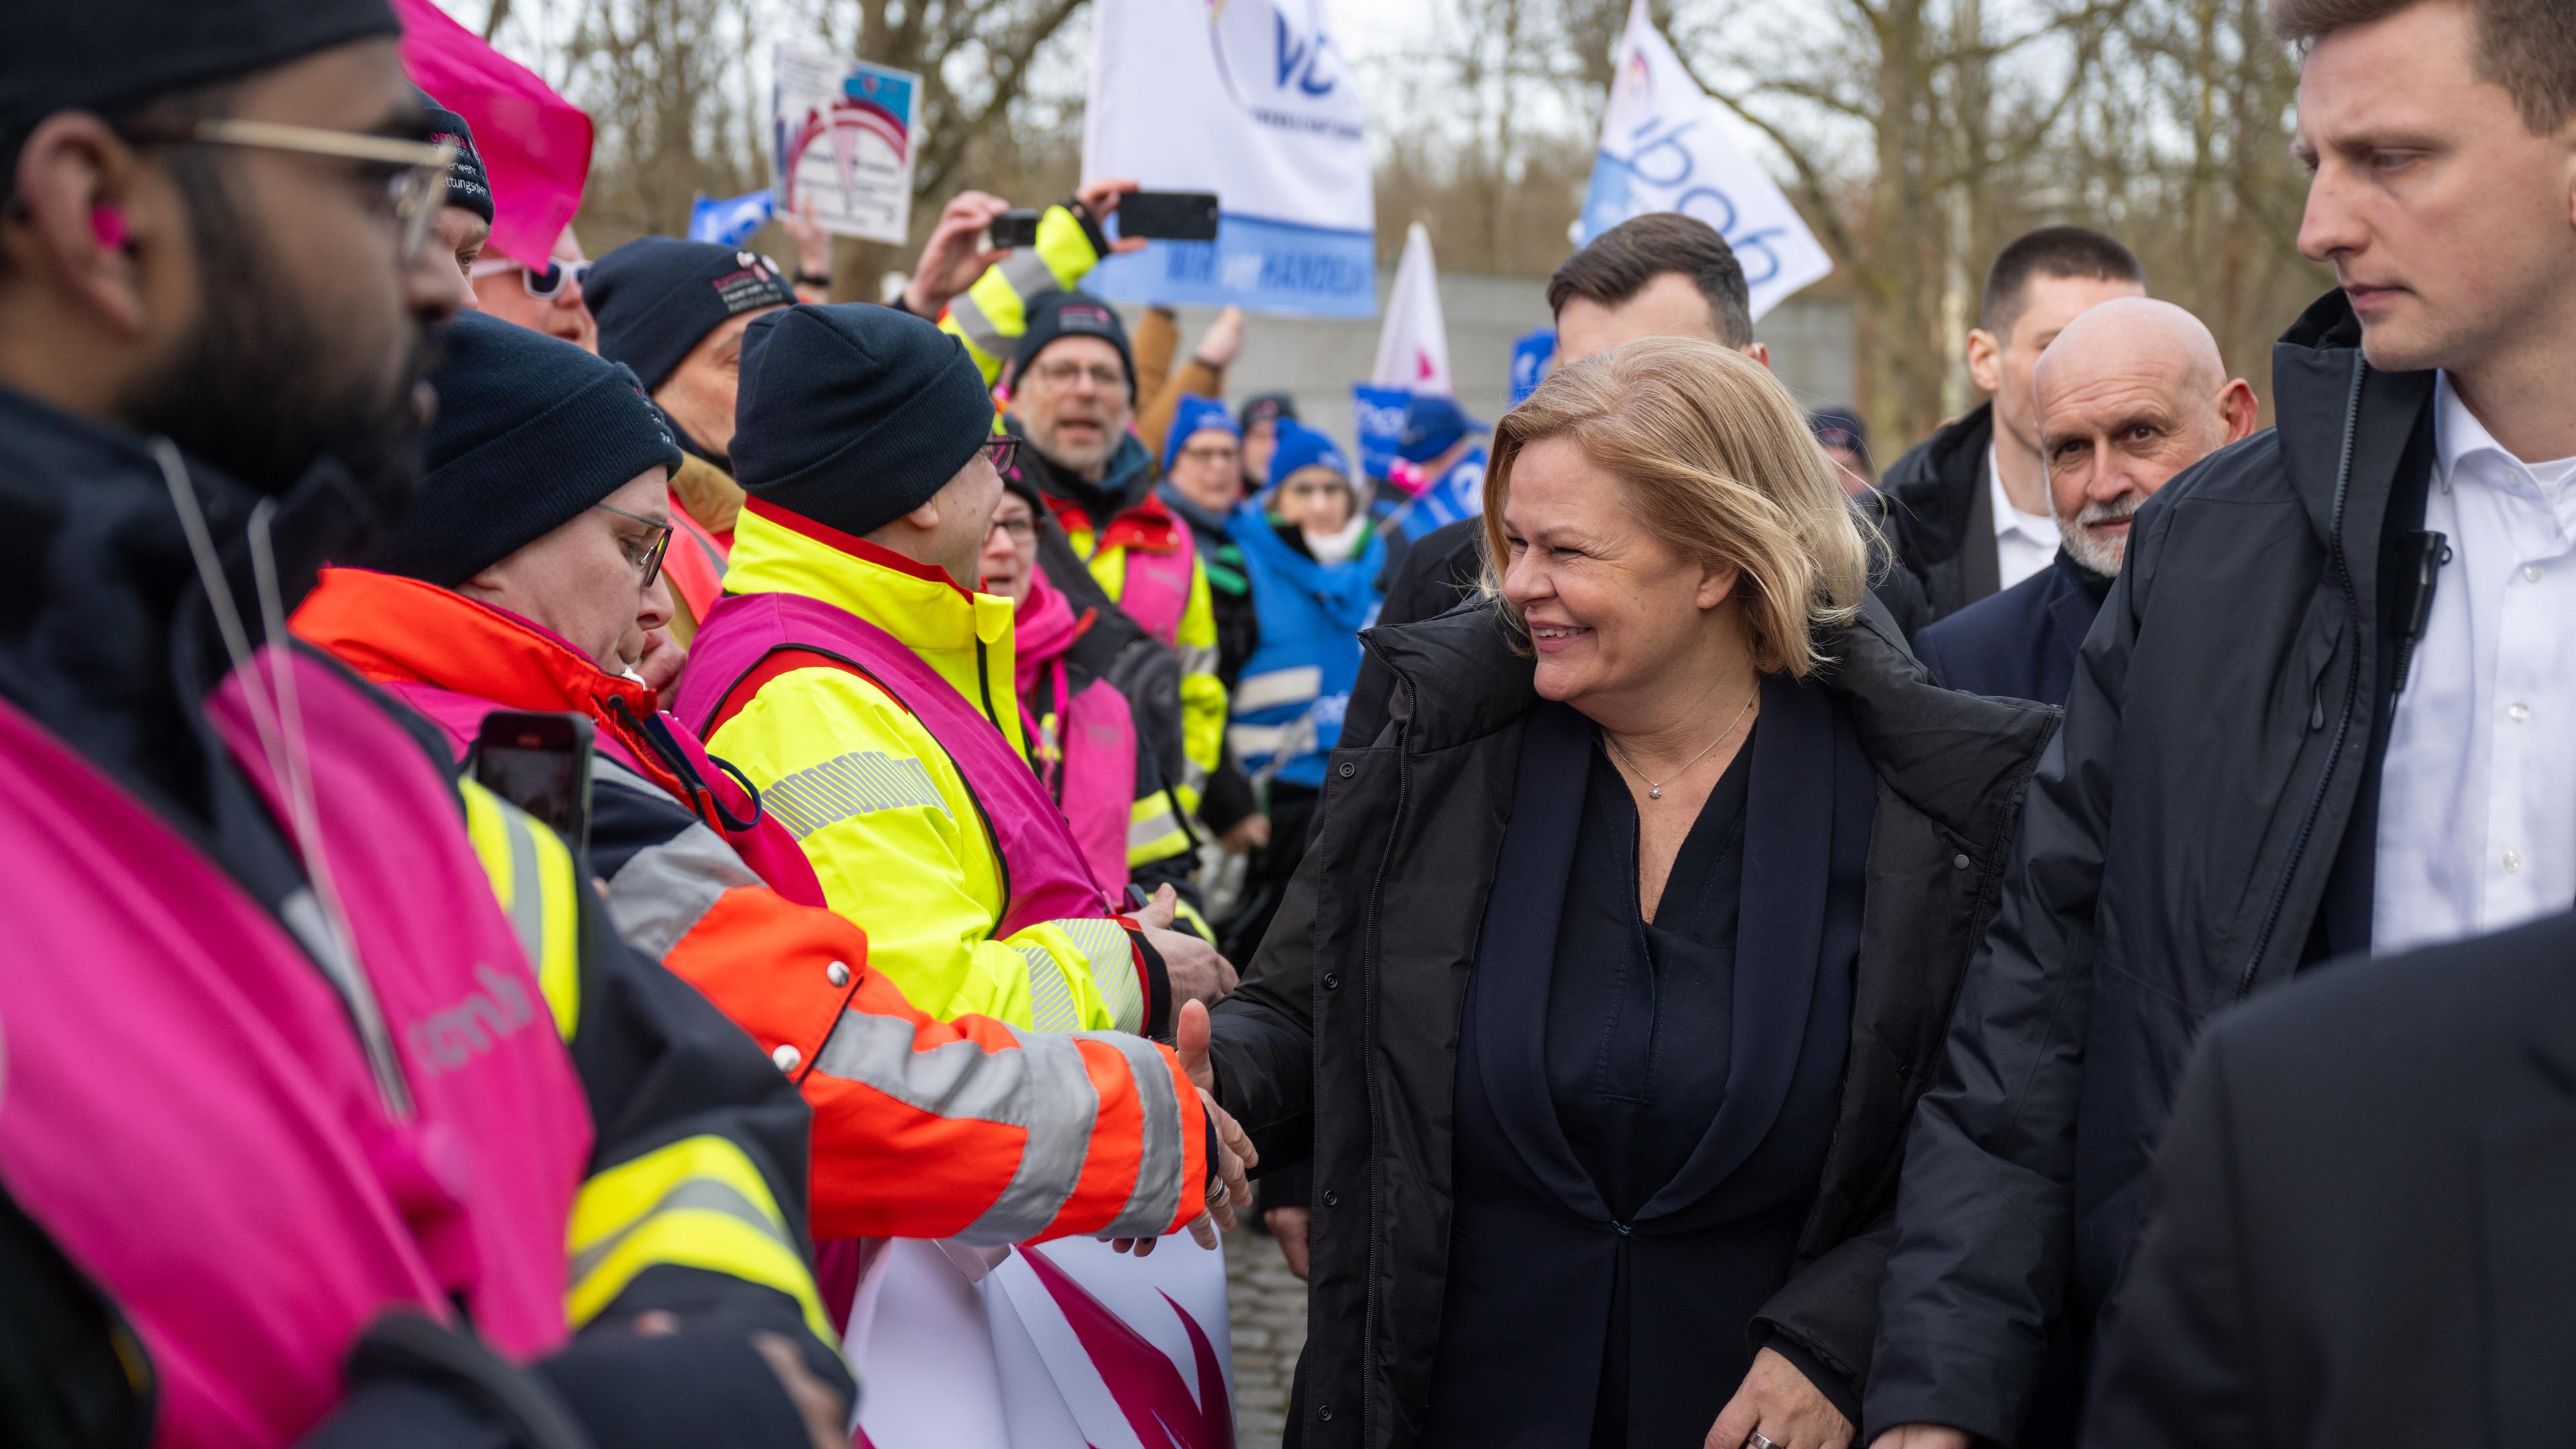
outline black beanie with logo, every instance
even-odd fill
[[[1135,365],[1129,340],[1121,320],[1108,302],[1094,295],[1078,291],[1059,291],[1048,293],[1027,310],[1024,333],[1014,353],[1012,374],[1015,386],[1020,384],[1039,355],[1050,345],[1068,336],[1094,336],[1108,342],[1117,350],[1126,374],[1132,402],[1135,391]]]
[[[648,391],[658,387],[704,338],[735,315],[794,303],[799,299],[772,263],[758,252],[653,235],[629,242],[597,258],[584,278],[584,298],[598,326],[600,355],[632,368]]]

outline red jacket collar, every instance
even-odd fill
[[[1137,547],[1152,552],[1170,552],[1180,547],[1178,518],[1160,499],[1149,493],[1142,501],[1121,511],[1097,530],[1099,536],[1094,548]],[[1043,496],[1051,510],[1068,531],[1095,529],[1087,511],[1075,502],[1050,494]]]
[[[416,579],[353,568],[327,568],[291,621],[294,633],[335,655],[372,682],[421,684],[493,702],[511,710],[582,712],[653,772],[660,757],[641,734],[640,723],[659,709],[654,692],[642,683],[607,673],[559,636],[515,614]],[[677,776],[658,782],[676,791]]]

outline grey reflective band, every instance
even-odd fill
[[[918,758],[892,756],[878,751],[851,752],[782,777],[762,790],[763,806],[800,839],[844,819],[884,810],[915,807],[934,808],[956,818],[923,764]]]
[[[1199,1125],[1184,1124],[1170,1066],[1155,1045],[1142,1037],[1119,1034],[1092,1034],[1090,1039],[1105,1040],[1118,1048],[1133,1078],[1144,1117],[1141,1157],[1134,1194],[1102,1234],[1110,1236],[1158,1237],[1170,1227],[1185,1193],[1197,1186],[1179,1180],[1187,1155],[1182,1133]]]
[[[500,811],[509,845],[512,892],[509,916],[531,972],[542,978],[545,962],[545,913],[541,865],[532,833],[534,827],[529,818],[513,808]]]
[[[1027,967],[1031,998],[1032,1025],[1039,1031],[1070,1032],[1082,1026],[1070,988],[1055,957],[1041,945],[1019,945],[1011,948],[1021,956]]]
[[[1290,705],[1303,705],[1317,698],[1322,693],[1323,673],[1320,666],[1306,665],[1243,676],[1238,683],[1232,709],[1237,716],[1249,715],[1267,709]]]
[[[1124,927],[1111,920],[1066,920],[1056,922],[1084,953],[1101,997],[1111,1012],[1112,1022],[1123,1031],[1142,1030],[1146,1005],[1138,975],[1135,950]]]
[[[695,821],[668,842],[640,850],[610,879],[606,905],[611,921],[621,938],[657,962],[663,959],[729,891],[762,884],[728,843],[702,822]]]

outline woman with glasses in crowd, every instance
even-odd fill
[[[1490,558],[1485,604],[1369,636],[1398,681],[1392,723],[1373,741],[1343,740],[1321,772],[1321,829],[1239,991],[1216,1008],[1210,1080],[1276,1168],[1313,1151],[1311,1324],[1293,1420],[1303,1444],[1560,1445],[1842,1449],[1854,1436],[1907,1121],[1939,1055],[1950,1001],[1990,913],[2026,782],[2052,729],[2049,712],[1935,689],[1868,593],[1862,533],[1789,393],[1760,365],[1710,342],[1654,338],[1563,368],[1500,424],[1483,501]]]

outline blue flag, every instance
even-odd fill
[[[1552,328],[1540,327],[1516,340],[1512,350],[1509,385],[1510,406],[1517,407],[1535,391],[1549,371],[1556,348],[1556,337]]]
[[[1363,474],[1370,479],[1385,479],[1391,475],[1412,394],[1405,388],[1378,386],[1363,383],[1354,385],[1355,431]]]
[[[728,199],[716,199],[699,195],[694,198],[688,234],[691,240],[731,247],[739,246],[766,225],[773,215],[773,192],[764,189]]]

